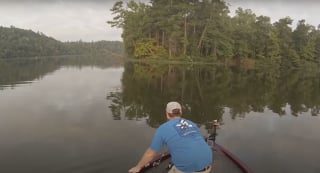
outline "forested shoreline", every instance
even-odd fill
[[[228,6],[224,0],[174,0],[151,0],[150,3],[146,3],[131,1],[126,3],[122,1],[117,1],[111,10],[114,16],[113,20],[108,22],[111,26],[121,28],[123,31],[122,36],[126,52],[128,56],[142,59],[154,58],[169,59],[202,60],[216,62],[226,62],[230,61],[237,62],[245,61],[250,62],[265,62],[273,64],[277,64],[287,67],[297,67],[307,63],[316,64],[320,64],[320,25],[317,27],[310,25],[303,19],[299,20],[296,27],[293,29],[293,20],[289,17],[284,17],[273,23],[272,24],[269,16],[258,16],[249,9],[237,9],[234,16],[231,16]]]
[[[59,41],[40,32],[35,32],[31,30],[27,30],[18,28],[12,26],[8,28],[0,26],[0,59],[24,58],[37,57],[55,56],[66,55],[94,55],[109,54],[113,54],[121,56],[124,54],[123,49],[123,43],[119,41],[107,41],[85,42],[81,41],[71,42],[63,42]]]

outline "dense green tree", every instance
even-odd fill
[[[284,66],[298,66],[300,61],[300,58],[295,49],[293,49],[292,29],[290,26],[290,24],[291,26],[293,21],[290,17],[286,17],[286,18],[279,19],[279,21],[274,23],[275,30],[278,38],[280,49],[281,60],[281,64]]]
[[[314,37],[311,33],[314,29],[314,27],[305,23],[305,20],[300,20],[296,28],[293,32],[293,39],[294,47],[301,59],[308,61],[313,61],[315,57],[315,42]]]
[[[201,27],[201,33],[198,46],[201,56],[209,56],[215,58],[213,59],[220,58],[228,58],[233,56],[233,51],[232,47],[233,41],[230,36],[231,32],[231,20],[229,16],[228,17],[229,10],[225,2],[220,0],[216,0],[212,1],[205,1],[200,5],[201,7],[198,12],[204,19],[205,23]],[[194,19],[197,20],[197,18]]]
[[[319,30],[320,28],[316,29],[318,30],[314,30],[313,35],[314,35],[315,43],[315,61],[319,63],[320,63],[320,30]]]
[[[262,60],[270,59],[274,61],[276,61],[279,57],[280,50],[276,34],[272,26],[270,18],[266,16],[260,16],[256,18],[254,34],[254,43],[253,47],[254,53],[254,57],[258,59],[264,59]]]
[[[108,23],[115,27],[122,28],[123,32],[122,35],[124,43],[124,45],[128,54],[131,55],[135,54],[135,49],[137,48],[137,44],[139,40],[143,40],[148,37],[146,37],[146,33],[145,33],[141,31],[145,31],[142,27],[146,25],[146,18],[149,17],[145,15],[146,9],[147,11],[148,6],[143,3],[137,3],[133,1],[128,2],[126,7],[123,6],[123,2],[121,1],[117,1],[119,2],[116,2],[111,10],[116,16],[115,16],[113,21],[108,21]]]
[[[233,28],[234,26],[233,35],[233,39],[235,40],[234,47],[234,53],[235,57],[240,58],[253,58],[254,56],[253,45],[254,47],[254,27],[256,20],[256,16],[251,10],[247,9],[248,10],[242,10],[244,9],[240,8],[236,10],[236,15],[233,19]]]
[[[50,37],[46,36],[42,33],[36,33],[30,30],[27,30],[16,28],[12,26],[10,28],[0,27],[0,58],[5,58],[26,57],[45,56],[52,55],[56,55],[63,54],[67,51],[62,42],[60,42]]]
[[[179,0],[175,1],[170,0],[164,1],[160,1],[154,0],[150,2],[153,4],[150,8],[150,17],[152,17],[152,23],[155,23],[156,27],[153,34],[157,41],[158,41],[158,45],[162,45],[164,47],[168,50],[169,57],[181,55],[186,55],[189,48],[189,39],[191,30],[189,29],[192,18],[194,14],[194,0],[184,1]],[[162,10],[166,8],[168,10]],[[164,18],[167,20],[162,20]]]
[[[232,18],[229,14],[229,8],[224,0],[151,0],[150,3],[139,3],[132,1],[126,2],[120,1],[116,2],[111,10],[115,16],[113,20],[107,22],[112,25],[123,29],[123,38],[126,50],[129,56],[134,55],[137,57],[141,54],[144,57],[152,57],[171,58],[180,57],[187,60],[200,59],[216,62],[218,61],[229,62],[231,58],[240,62],[248,60],[278,64],[287,67],[296,67],[300,66],[305,62],[319,62],[319,39],[317,30],[311,25],[306,24],[304,20],[300,20],[295,30],[292,27],[293,20],[289,17],[283,18],[272,24],[270,18],[266,16],[257,16],[249,9],[238,8]]]
[[[34,57],[54,56],[59,55],[73,55],[88,54],[92,55],[99,54],[114,54],[119,56],[123,55],[123,46],[121,42],[117,41],[110,41],[84,42],[80,41],[76,42],[62,42],[54,39],[43,34],[39,32],[37,33],[33,31],[12,27],[9,28],[5,27],[0,27],[0,58],[11,58]]]

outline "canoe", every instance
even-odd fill
[[[213,151],[214,158],[214,162],[212,166],[212,171],[210,172],[217,173],[253,173],[247,165],[243,162],[236,156],[220,145],[216,143],[209,144],[211,147]],[[147,164],[141,169],[140,173],[167,173],[169,169],[171,163],[170,154],[166,152],[160,155],[151,161]]]
[[[223,147],[215,142],[216,137],[217,135],[216,130],[219,125],[219,124],[216,119],[212,124],[213,129],[210,132],[210,136],[206,138],[205,138],[208,144],[211,148],[213,152],[214,163],[212,164],[212,168],[211,172],[216,173],[253,173],[253,171],[242,161],[239,158]],[[140,171],[140,173],[167,173],[171,166],[171,158],[170,154],[167,152],[160,155],[145,165]]]

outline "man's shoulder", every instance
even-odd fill
[[[159,131],[166,131],[171,129],[174,125],[175,123],[176,125],[176,120],[172,120],[168,121],[159,126],[160,127],[156,130]]]
[[[170,121],[168,121],[160,125],[158,129],[163,129],[169,127],[167,126],[171,126],[169,125],[173,123]]]

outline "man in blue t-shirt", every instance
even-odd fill
[[[150,146],[145,152],[143,156],[136,166],[130,169],[129,173],[139,172],[142,167],[156,156],[159,155],[158,154],[164,146],[167,146],[174,166],[169,170],[169,173],[189,173],[196,172],[207,173],[211,171],[211,166],[213,162],[212,151],[209,145],[205,141],[199,129],[196,124],[189,120],[182,118],[182,109],[180,104],[176,102],[168,102],[166,109],[166,116],[168,121],[160,126],[157,130],[153,138],[152,142]]]

